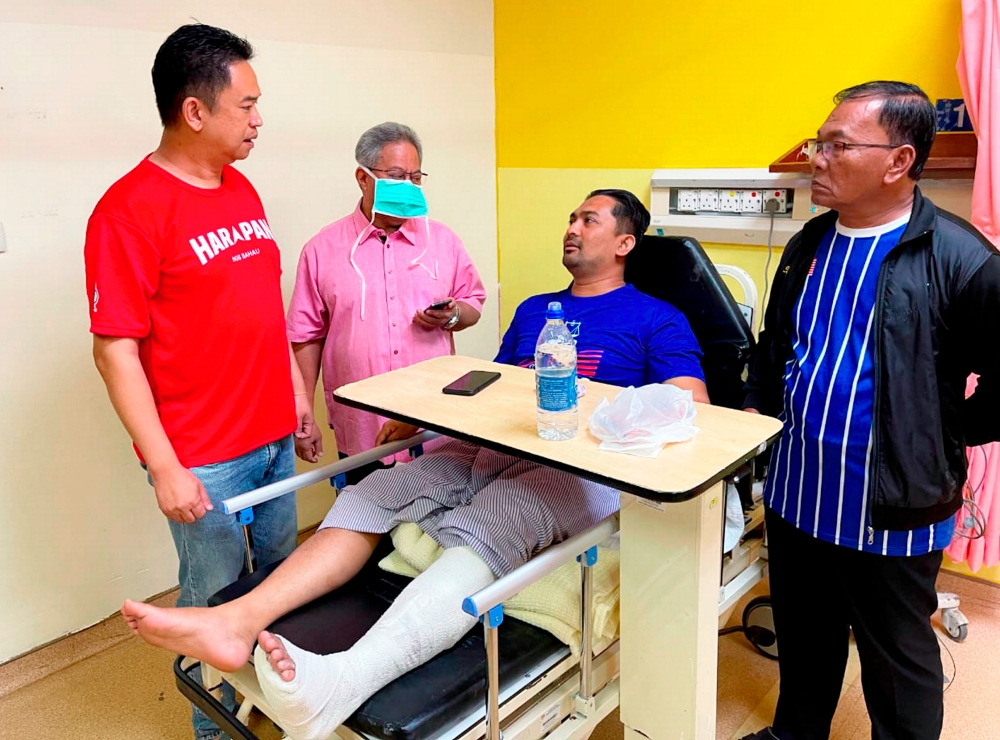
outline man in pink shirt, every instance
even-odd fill
[[[388,122],[369,129],[360,137],[354,154],[359,165],[354,174],[363,196],[354,212],[322,229],[302,250],[286,327],[309,394],[313,398],[321,364],[329,420],[342,456],[357,453],[384,442],[412,435],[413,428],[334,403],[333,390],[341,385],[454,352],[453,333],[474,325],[479,319],[485,297],[484,286],[459,237],[445,225],[428,219],[420,185],[427,173],[421,172],[422,146],[415,132],[405,125]],[[314,463],[323,454],[321,433],[316,427],[310,437],[295,440],[298,455]],[[372,468],[353,470],[348,482],[362,479]]]

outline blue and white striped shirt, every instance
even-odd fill
[[[874,366],[874,313],[879,269],[885,256],[898,244],[910,215],[888,224],[868,229],[849,229],[838,224],[821,242],[794,309],[793,355],[786,365],[783,412],[784,432],[774,447],[765,488],[765,502],[785,520],[818,539],[854,549],[886,555],[920,555],[947,547],[952,537],[954,519],[911,531],[867,531],[870,523],[869,478],[873,442]]]

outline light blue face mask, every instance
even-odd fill
[[[422,188],[407,180],[383,179],[378,178],[366,167],[359,165],[375,182],[374,199],[372,209],[372,220],[368,226],[373,226],[375,213],[397,218],[424,218],[426,237],[423,249],[419,255],[410,262],[410,268],[419,267],[428,273],[434,280],[438,280],[438,264],[435,259],[433,271],[421,261],[428,248],[430,240],[430,231],[427,205]],[[355,260],[355,253],[362,239],[368,231],[367,226],[359,234],[350,251],[349,261],[361,281],[361,300],[360,313],[361,319],[365,321],[366,291],[367,286],[364,275]]]
[[[422,188],[408,180],[398,180],[386,178],[376,178],[368,168],[362,166],[361,169],[371,176],[375,183],[372,212],[392,217],[405,219],[419,217],[426,217],[428,213],[428,208]]]

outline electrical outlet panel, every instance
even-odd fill
[[[652,174],[649,209],[651,214],[650,234],[691,236],[703,242],[726,244],[743,244],[783,246],[811,215],[807,211],[810,204],[810,178],[807,174],[772,172],[765,168],[714,168],[710,169],[658,169]],[[764,205],[771,197],[778,202],[778,208],[772,212],[764,209]]]
[[[685,212],[694,212],[699,210],[699,190],[679,189],[677,196],[677,210]]]
[[[740,211],[744,213],[758,213],[762,212],[762,194],[760,190],[754,189],[740,190]]]
[[[769,189],[765,188],[703,188],[699,189],[677,188],[671,198],[671,211],[677,213],[687,213],[708,216],[718,213],[747,214],[772,214],[764,207],[770,198],[778,201],[778,207],[774,215],[788,216],[792,205],[792,198],[786,188]]]

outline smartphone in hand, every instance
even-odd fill
[[[452,302],[451,298],[433,303],[424,310],[442,310],[448,307]]]

